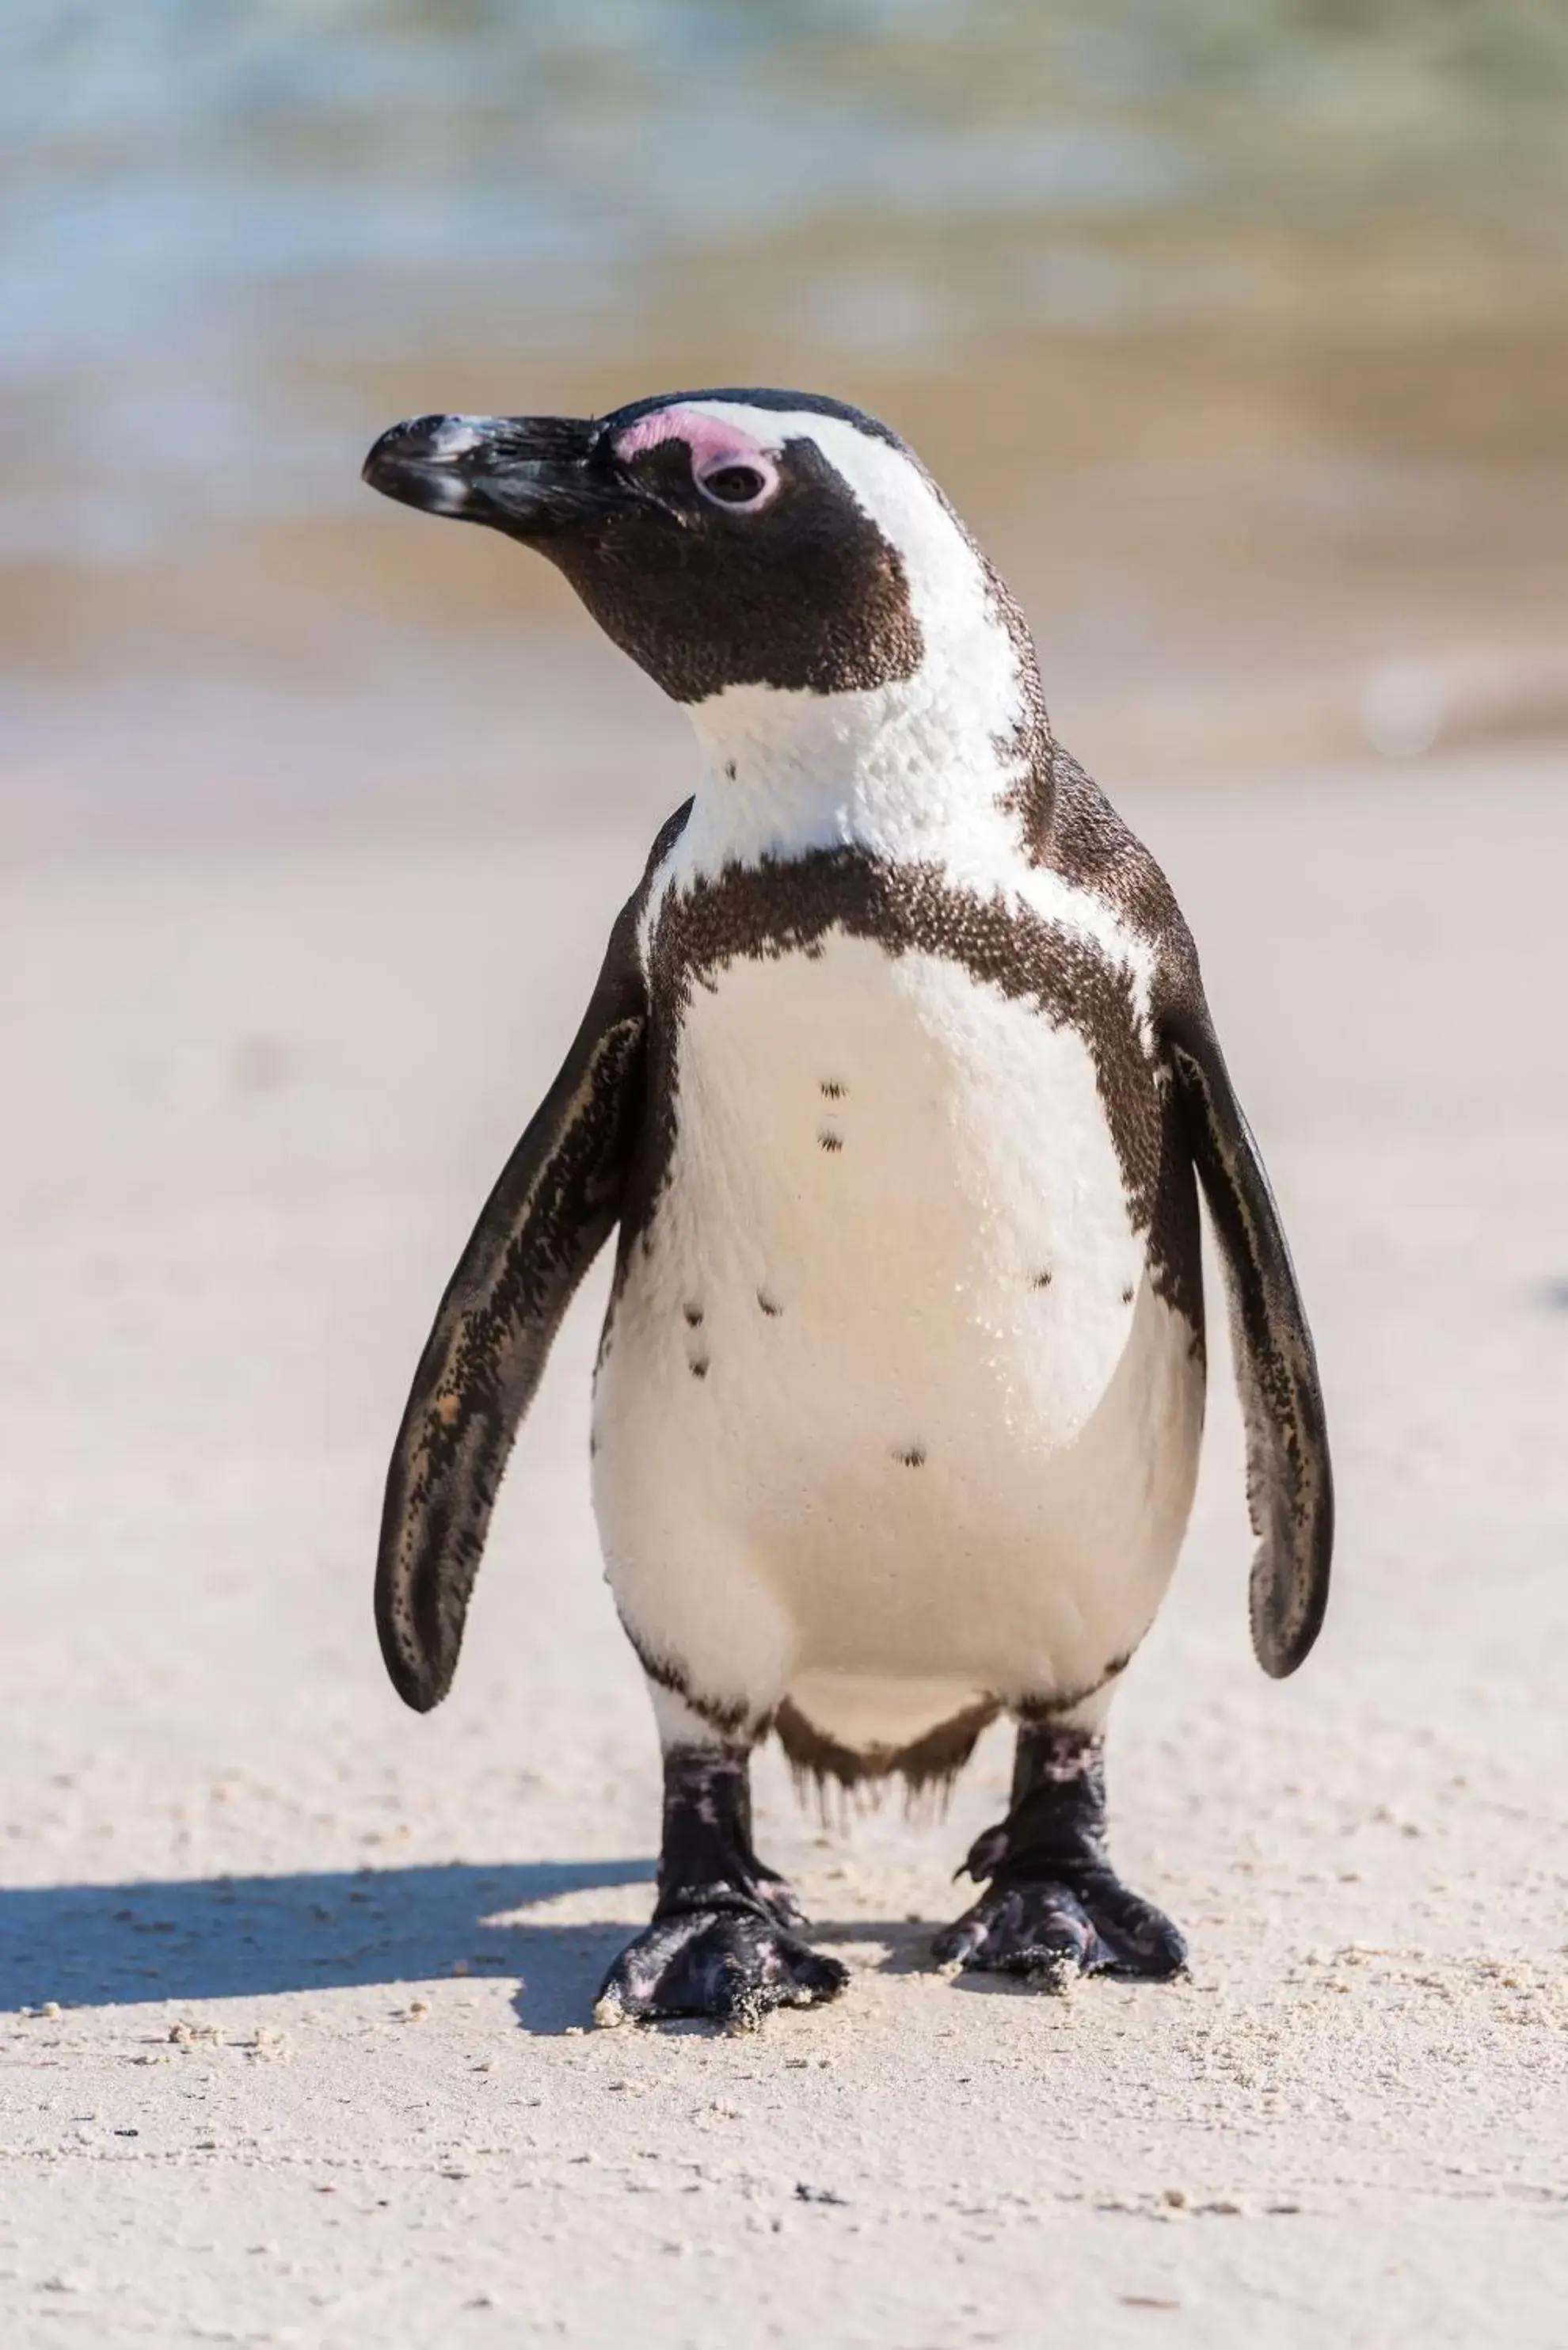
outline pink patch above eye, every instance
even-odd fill
[[[701,476],[725,463],[741,463],[754,464],[767,457],[762,444],[733,424],[692,410],[671,408],[655,411],[637,422],[619,436],[615,445],[618,456],[625,462],[670,440],[679,440],[691,447],[693,473]]]

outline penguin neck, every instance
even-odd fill
[[[731,687],[690,709],[704,763],[681,847],[691,870],[714,875],[726,866],[793,859],[821,850],[851,849],[889,863],[936,863],[956,879],[992,887],[1011,868],[1032,861],[1049,811],[1050,747],[1032,648],[993,611],[959,650],[930,645],[913,676],[883,686],[830,694],[753,685]]]

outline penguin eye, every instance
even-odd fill
[[[720,461],[696,474],[696,484],[701,494],[711,502],[736,511],[753,511],[764,504],[777,485],[777,476],[770,464],[732,459]]]

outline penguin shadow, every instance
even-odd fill
[[[852,1920],[815,1919],[807,1929],[807,1938],[814,1945],[836,1951],[873,1950],[881,1953],[864,1970],[879,1974],[899,1976],[934,1971],[936,1964],[929,1947],[942,1922],[905,1918],[896,1920],[858,1918]]]
[[[586,2026],[603,1975],[638,1929],[637,1905],[613,1904],[622,1914],[576,1921],[515,1915],[566,1896],[653,1886],[656,1862],[640,1858],[439,1866],[0,1889],[0,2014],[57,2002],[67,2010],[379,1988],[405,1992],[453,1976],[512,1985],[512,2009],[524,2032],[554,2037]],[[931,1940],[941,1919],[816,1918],[806,1930],[815,1947],[844,1951],[856,1973],[903,1976],[932,1971]],[[962,1989],[1017,1992],[1018,1985],[1002,1977],[961,1977]],[[711,2035],[722,2027],[691,2018],[656,2025],[661,2031]]]
[[[842,1952],[846,1945],[877,1945],[882,1955],[867,1971],[893,1977],[946,1975],[949,1988],[965,1994],[997,1997],[1039,1997],[1038,1986],[1025,1977],[997,1972],[945,1970],[932,1953],[932,1942],[951,1918],[935,1917],[926,1919],[828,1921],[813,1925],[808,1935],[814,1944]]]
[[[508,1915],[562,1896],[652,1884],[654,1860],[637,1858],[415,1867],[0,1889],[0,2013],[55,2002],[70,2008],[264,1996],[352,1988],[411,1987],[456,1975],[503,1981],[521,1977],[513,2005],[531,2032],[559,2033],[586,2022],[601,1976],[634,1929],[624,1923],[533,1922]]]

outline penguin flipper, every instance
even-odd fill
[[[374,1601],[383,1659],[399,1694],[418,1711],[434,1707],[450,1688],[495,1494],[520,1421],[536,1389],[554,1336],[573,1294],[619,1216],[640,1098],[648,1002],[636,949],[636,898],[617,922],[593,996],[565,1063],[500,1176],[448,1286],[416,1372],[388,1471]]]
[[[1258,1544],[1251,1575],[1250,1611],[1253,1649],[1265,1673],[1282,1679],[1301,1665],[1318,1637],[1327,1604],[1334,1524],[1332,1469],[1315,1350],[1274,1197],[1258,1148],[1234,1089],[1210,1018],[1200,999],[1162,1023],[1191,1150],[1224,1263],[1238,1383],[1246,1432],[1249,1512]]]

